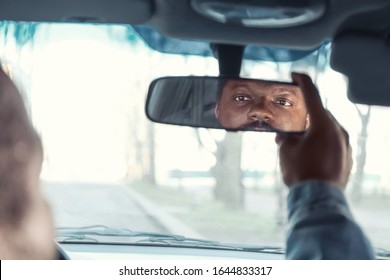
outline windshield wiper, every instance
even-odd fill
[[[90,238],[89,236],[114,237],[147,237],[151,238],[168,237],[175,238],[179,240],[183,236],[178,235],[159,233],[154,232],[138,231],[134,231],[127,229],[118,229],[109,227],[102,225],[91,225],[93,226],[79,227],[60,227],[56,228],[56,234],[57,238],[63,237],[68,238],[65,240],[73,240],[71,239],[82,240],[90,239],[98,241],[94,238]]]
[[[161,236],[159,237],[151,237],[146,240],[139,241],[145,244],[145,241],[149,243],[161,243],[169,245],[180,246],[198,247],[205,248],[214,248],[240,251],[255,252],[272,253],[276,253],[283,254],[284,250],[280,247],[262,246],[250,246],[242,244],[226,243],[210,240],[194,238],[190,238],[182,236],[179,236],[181,238],[177,238],[178,236]]]
[[[387,258],[385,259],[390,259],[390,250],[388,250],[381,248],[375,248],[375,253],[376,257]]]
[[[155,243],[172,246],[221,249],[254,252],[284,254],[284,249],[280,247],[264,246],[251,246],[242,244],[224,243],[216,241],[204,239],[186,237],[181,235],[142,231],[134,231],[127,229],[118,229],[112,228],[102,225],[92,225],[94,226],[80,227],[63,227],[57,228],[57,238],[64,238],[58,242],[85,241],[99,242],[98,237],[112,237],[139,238],[132,243],[134,244],[151,244]]]

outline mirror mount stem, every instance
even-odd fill
[[[242,62],[245,46],[238,45],[218,44],[211,44],[211,48],[215,57],[218,59],[219,65],[219,77],[239,77],[241,69]]]

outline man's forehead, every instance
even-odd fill
[[[226,84],[227,86],[232,87],[237,87],[241,86],[246,87],[250,86],[265,87],[269,86],[270,84],[264,81],[258,80],[252,80],[238,79],[234,80],[234,79],[232,80],[228,80]]]
[[[301,93],[299,86],[294,85],[275,82],[270,81],[258,80],[252,80],[239,79],[235,80],[228,80],[225,85],[225,88],[229,88],[234,89],[238,87],[243,87],[257,89],[274,89],[278,91],[283,91],[293,93]]]

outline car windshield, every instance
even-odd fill
[[[164,76],[218,75],[218,61],[211,56],[172,54],[162,53],[152,49],[132,27],[119,25],[25,23],[1,22],[0,27],[0,64],[21,90],[32,121],[42,139],[45,154],[41,176],[45,193],[53,212],[60,242],[134,242],[133,238],[153,237],[157,241],[175,240],[175,244],[186,237],[192,242],[197,239],[249,246],[266,246],[283,247],[287,228],[286,205],[287,189],[281,180],[274,134],[254,132],[229,132],[218,130],[173,126],[152,123],[145,116],[145,103],[148,86],[153,79]],[[353,150],[354,166],[346,192],[354,215],[376,248],[390,249],[390,178],[385,155],[390,154],[390,131],[385,129],[390,118],[390,108],[352,104],[347,98],[347,79],[330,69],[329,62],[330,44],[325,43],[320,49],[295,62],[281,62],[244,60],[241,75],[245,77],[288,81],[291,70],[308,72],[318,85],[324,104],[348,131]]]

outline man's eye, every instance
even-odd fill
[[[245,96],[237,96],[233,98],[235,99],[234,100],[238,102],[240,102],[249,101],[250,99],[249,97]]]
[[[292,104],[289,100],[285,99],[277,99],[276,98],[275,103],[278,105],[287,107],[292,106]]]

